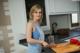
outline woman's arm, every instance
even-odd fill
[[[34,24],[30,22],[30,23],[27,24],[26,35],[27,42],[33,44],[40,44],[44,46],[45,48],[48,44],[48,43],[42,40],[37,40],[32,38],[33,25]]]

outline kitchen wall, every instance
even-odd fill
[[[25,0],[8,0],[9,7],[10,15],[11,19],[12,29],[14,33],[25,33],[26,26],[27,18],[26,20],[26,15],[25,4]]]
[[[26,15],[25,2],[25,0],[8,0],[9,9],[10,13],[11,22],[12,30],[14,38],[15,49],[15,53],[19,53],[19,49],[18,48],[19,44],[19,40],[26,38],[25,37],[26,27],[27,23],[26,25],[27,22]]]
[[[57,29],[64,28],[68,28],[72,29],[80,27],[80,25],[79,23],[79,26],[75,27],[71,27],[71,18],[70,14],[58,14],[56,15],[52,15],[48,16],[50,17],[50,26],[52,26],[52,23],[56,22],[58,24]],[[78,12],[78,22],[80,23],[80,16],[79,18],[80,14]]]
[[[69,28],[70,26],[70,18],[69,14],[63,14],[61,15],[50,15],[50,25],[51,27],[52,23],[56,22],[57,24],[57,29],[64,28]]]

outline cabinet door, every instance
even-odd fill
[[[78,2],[75,2],[71,0],[55,0],[54,3],[55,12],[75,12],[79,10]]]
[[[52,14],[56,14],[67,13],[78,12],[79,10],[79,6],[78,2],[75,2],[71,0],[49,0],[48,4],[49,2],[49,10],[50,16]]]
[[[51,13],[55,12],[54,4],[54,0],[49,0],[48,4],[49,2],[49,12]]]

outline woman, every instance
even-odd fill
[[[26,34],[27,38],[26,36],[28,44],[28,48],[27,53],[41,53],[42,46],[45,47],[49,44],[48,43],[44,41],[44,34],[41,29],[39,23],[40,25],[43,14],[43,10],[40,5],[37,4],[33,6],[32,7],[29,14],[30,19],[27,25],[27,30]]]

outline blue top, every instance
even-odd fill
[[[37,28],[36,27],[34,32],[32,32],[32,38],[35,39],[39,40],[40,36],[40,34]]]
[[[42,49],[41,45],[37,43],[33,44],[28,43],[28,48],[27,53],[41,53],[41,49]],[[35,26],[35,30],[36,31],[32,32],[32,38],[37,40],[41,40],[41,37],[42,39],[44,35],[43,34],[41,30],[39,25],[37,25]]]

